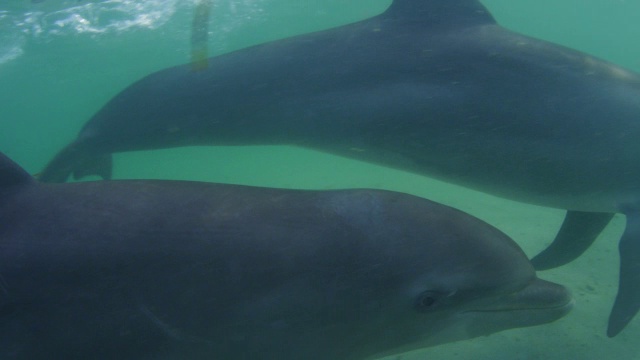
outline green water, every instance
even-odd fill
[[[188,1],[180,1],[167,21],[153,29],[141,27],[99,34],[69,32],[61,35],[35,34],[17,30],[7,20],[6,12],[33,11],[27,1],[10,0],[0,2],[0,51],[11,43],[23,53],[0,64],[0,150],[36,174],[56,152],[74,138],[81,127],[107,100],[132,82],[153,71],[189,61],[189,43],[192,9]],[[552,239],[562,219],[562,211],[512,202],[411,174],[291,147],[257,147],[199,147],[119,154],[115,156],[114,177],[119,178],[171,178],[295,188],[314,188],[375,187],[409,192],[457,207],[490,222],[513,237],[529,255],[534,255]],[[616,289],[618,260],[616,245],[624,224],[624,217],[618,216],[590,250],[572,264],[539,274],[543,278],[561,283],[571,288],[576,298],[576,307],[566,318],[549,325],[506,331],[489,337],[440,346],[402,357],[407,359],[640,359],[640,318],[613,340],[605,337],[606,322]],[[511,29],[590,53],[640,72],[640,0],[483,0],[501,24]],[[383,11],[390,0],[341,0],[218,0],[212,16],[210,52],[215,55],[257,43],[338,25],[368,17]]]

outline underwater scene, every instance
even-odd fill
[[[346,359],[510,359],[640,359],[640,352],[640,170],[640,2],[626,0],[11,0],[0,2],[0,156],[0,206],[0,300],[0,348],[0,359]],[[329,233],[336,248],[308,255],[322,266],[336,266],[329,281],[321,270],[311,275],[325,290],[290,281],[262,292],[244,288],[242,304],[223,301],[225,308],[207,311],[217,301],[201,298],[206,294],[231,291],[233,283],[218,289],[195,285],[169,311],[135,296],[135,321],[146,324],[126,330],[87,309],[58,311],[57,304],[85,278],[60,270],[72,280],[57,287],[53,278],[32,276],[25,268],[46,272],[79,260],[73,251],[48,246],[47,239],[108,237],[104,225],[119,215],[92,206],[107,201],[125,203],[120,226],[143,227],[161,243],[174,231],[182,242],[206,232],[196,228],[214,208],[237,221],[253,189],[232,187],[221,200],[189,200],[207,211],[187,208],[182,199],[217,192],[206,184],[200,193],[185,183],[124,188],[75,183],[108,180],[180,180],[284,189],[272,197],[263,216],[243,219],[248,234],[283,239],[305,232]],[[172,297],[171,284],[198,280],[191,270],[161,270],[137,248],[142,271],[168,286],[152,294]],[[389,242],[363,255],[349,254],[352,230],[373,242],[388,233]],[[230,266],[235,274],[270,272],[272,265],[237,258]],[[157,212],[166,208],[163,223],[145,220],[135,201],[143,192]],[[332,199],[326,208],[298,197],[296,190],[320,190]],[[78,300],[126,289],[115,280],[112,287],[78,290]],[[20,284],[33,280],[46,294],[22,303],[22,292],[39,291]],[[355,280],[340,272],[353,257],[363,266]],[[360,192],[331,192],[342,189],[378,189],[417,196],[372,191],[361,204]],[[422,249],[434,252],[425,265],[409,262]],[[413,246],[408,238],[426,230],[428,243]],[[242,231],[224,229],[231,248]],[[184,319],[173,320],[192,299],[195,305]],[[328,308],[312,314],[304,312],[317,303]],[[493,291],[510,304],[497,308]],[[43,183],[68,185],[35,186],[26,172]],[[118,337],[93,327],[118,328]],[[244,334],[243,330],[265,322],[269,325]],[[147,325],[159,340],[145,337]],[[412,274],[414,267],[424,266],[425,274]],[[194,248],[171,249],[180,256]],[[332,280],[344,287],[337,290],[326,284]],[[105,300],[105,306],[117,306],[120,300]],[[373,287],[351,294],[359,285]],[[220,274],[209,268],[202,277]],[[220,315],[225,320],[207,330]],[[83,331],[93,336],[70,338]],[[166,266],[175,265],[168,251]],[[309,303],[302,307],[291,295]],[[255,266],[254,272],[236,269]],[[21,265],[10,264],[17,255]]]

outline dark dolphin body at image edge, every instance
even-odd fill
[[[11,160],[0,154],[0,358],[4,360],[75,359],[208,359],[357,360],[486,335],[506,329],[549,323],[567,314],[574,303],[565,287],[537,278],[533,267],[516,243],[495,228],[463,212],[414,196],[388,191],[363,189],[324,191],[289,190],[181,181],[105,181],[64,184],[39,184]]]
[[[207,71],[192,72],[189,65],[173,67],[149,75],[120,92],[87,123],[76,140],[60,152],[43,171],[41,181],[62,182],[72,175],[78,178],[94,173],[108,179],[111,175],[111,153],[192,145],[284,144],[302,146],[423,174],[514,200],[568,210],[564,223],[552,245],[532,260],[537,269],[549,269],[572,261],[588,248],[616,213],[626,214],[628,224],[620,242],[621,256],[619,290],[609,321],[608,335],[613,336],[620,332],[640,309],[640,96],[640,77],[636,74],[580,52],[510,32],[499,25],[477,0],[395,0],[384,13],[363,21],[333,29],[267,43],[211,58]]]

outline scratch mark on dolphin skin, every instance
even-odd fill
[[[0,289],[4,295],[9,296],[8,285],[1,274],[0,275]]]
[[[149,308],[144,305],[139,305],[140,311],[155,325],[165,334],[171,338],[180,341],[189,342],[212,343],[209,340],[195,336],[184,333],[178,329],[172,327],[163,321],[152,312]]]

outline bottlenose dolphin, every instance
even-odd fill
[[[120,92],[85,125],[77,139],[59,153],[45,169],[40,179],[49,182],[64,182],[71,174],[78,178],[94,173],[108,179],[111,175],[111,153],[116,152],[194,145],[288,144],[302,146],[423,174],[515,200],[568,210],[565,221],[552,246],[532,260],[539,270],[568,263],[588,248],[616,212],[626,214],[628,225],[620,243],[621,251],[620,285],[609,323],[608,335],[613,336],[623,329],[640,307],[640,206],[640,76],[609,63],[567,48],[514,33],[498,26],[488,11],[477,0],[395,0],[385,12],[370,19],[337,28],[263,44],[212,58],[206,71],[193,73],[189,65],[174,67],[151,74]]]
[[[533,267],[516,243],[499,230],[463,212],[411,195],[379,190],[303,191],[178,181],[105,181],[68,184],[39,184],[8,158],[0,156],[0,359],[265,359],[356,360],[480,336],[515,327],[530,326],[554,321],[569,312],[574,302],[566,288],[537,278]]]

